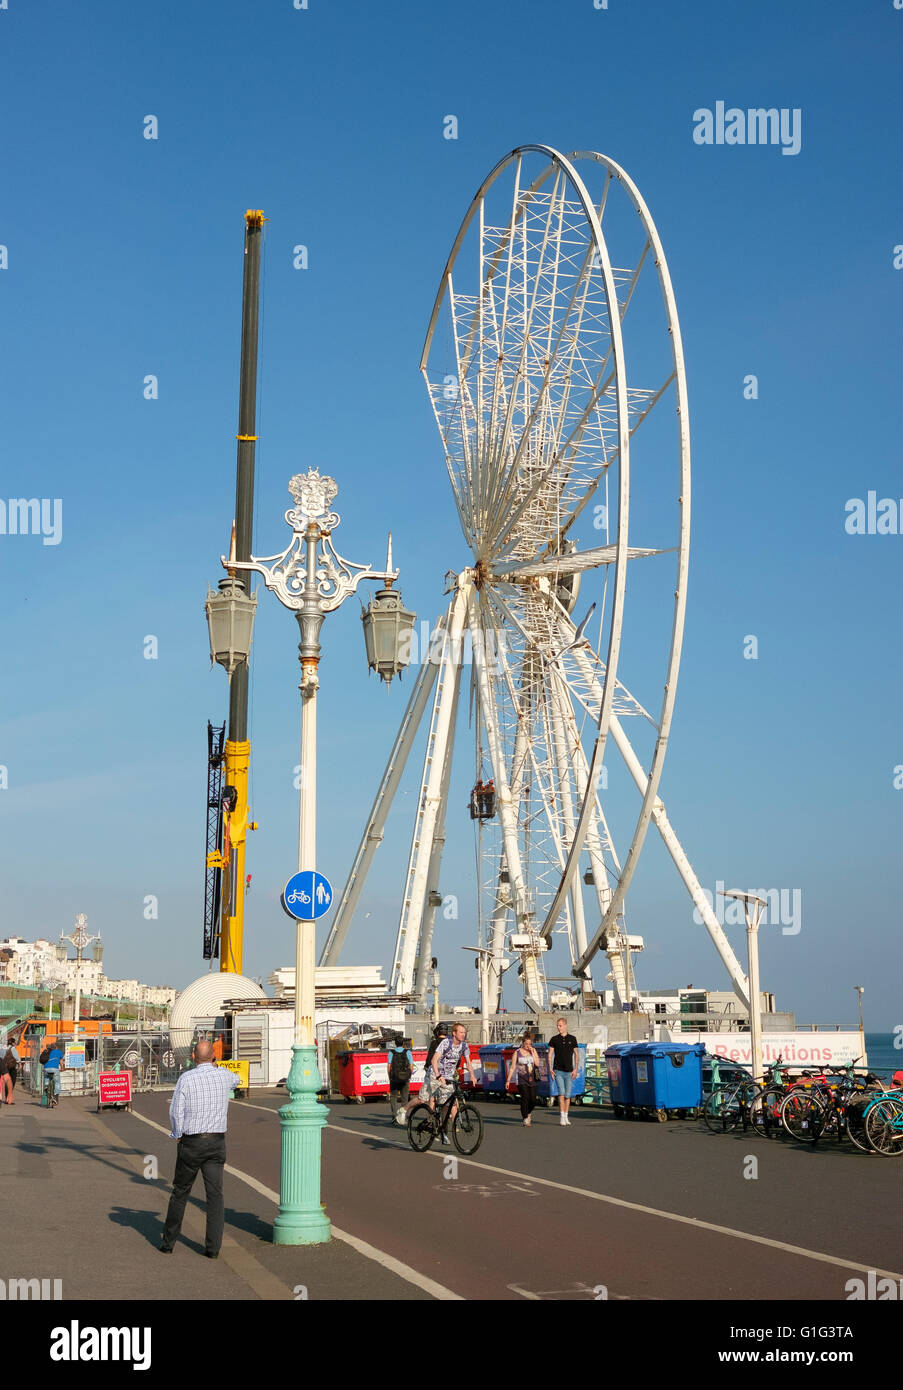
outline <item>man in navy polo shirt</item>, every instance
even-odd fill
[[[576,1038],[567,1031],[567,1021],[560,1017],[557,1021],[557,1033],[549,1041],[550,1071],[553,1071],[559,1098],[560,1124],[564,1127],[570,1123],[568,1114],[573,1083],[579,1073],[577,1058],[578,1043]]]

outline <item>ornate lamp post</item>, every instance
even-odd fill
[[[80,1018],[81,986],[81,965],[84,948],[92,941],[98,938],[87,933],[87,918],[85,913],[78,913],[75,920],[75,929],[73,933],[68,935],[61,934],[61,938],[71,942],[76,948],[76,981],[75,1010],[73,1036],[77,1042]]]
[[[416,617],[401,606],[401,595],[391,589],[399,574],[391,569],[391,537],[386,571],[380,572],[346,560],[335,552],[330,536],[341,520],[330,508],[339,488],[333,479],[312,469],[289,480],[289,490],[296,504],[284,514],[294,535],[283,554],[242,562],[222,560],[229,568],[255,570],[285,606],[294,612],[300,627],[301,761],[298,849],[298,870],[316,870],[316,720],[320,634],[325,615],[341,606],[363,579],[383,581],[384,586],[363,616],[369,664],[388,682],[408,663],[409,644],[400,639],[412,629]],[[297,921],[293,1059],[287,1080],[290,1102],[280,1110],[282,1133],[280,1206],[274,1226],[274,1243],[295,1245],[329,1241],[331,1226],[320,1200],[321,1129],[327,1122],[327,1110],[316,1101],[320,1083],[315,1044],[315,921]]]

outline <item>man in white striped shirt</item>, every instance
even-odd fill
[[[160,1250],[171,1254],[181,1229],[185,1205],[199,1170],[202,1174],[206,1193],[206,1226],[205,1255],[210,1258],[218,1258],[224,1227],[223,1175],[226,1158],[225,1138],[228,1102],[232,1089],[240,1082],[237,1074],[213,1064],[213,1044],[202,1040],[194,1046],[195,1067],[179,1076],[170,1105],[171,1137],[179,1141],[172,1193],[170,1200]]]

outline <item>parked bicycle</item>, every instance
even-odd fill
[[[450,1124],[452,1142],[462,1156],[470,1156],[479,1148],[483,1138],[482,1118],[476,1107],[468,1103],[456,1079],[450,1098],[434,1110],[424,1103],[419,1104],[410,1111],[407,1123],[408,1142],[416,1152],[426,1152],[443,1132],[448,1132],[449,1118],[453,1107],[457,1102],[457,1110]]]
[[[840,1142],[847,1136],[858,1148],[868,1151],[870,1147],[866,1127],[867,1101],[863,1107],[861,1098],[880,1081],[873,1072],[860,1077],[854,1072],[857,1060],[846,1066],[812,1078],[791,1090],[784,1099],[781,1109],[781,1121],[788,1134],[799,1142],[815,1146],[823,1137]]]
[[[742,1124],[744,1131],[749,1129],[773,1139],[781,1130],[780,1107],[785,1095],[785,1085],[782,1074],[782,1058],[779,1058],[764,1070],[764,1084],[758,1085],[749,1072],[726,1084],[721,1083],[718,1059],[712,1059],[712,1088],[703,1108],[703,1118],[706,1125],[713,1133],[729,1132]]]

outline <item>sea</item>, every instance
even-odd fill
[[[894,1072],[903,1070],[903,1031],[894,1034],[866,1032],[865,1037],[869,1069],[881,1075],[887,1073],[888,1079]]]

